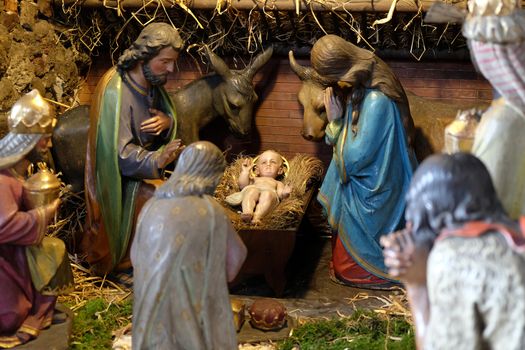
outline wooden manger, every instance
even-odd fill
[[[266,217],[262,221],[260,225],[255,226],[241,221],[239,211],[241,207],[232,207],[225,202],[226,195],[239,191],[237,179],[240,172],[242,159],[237,160],[228,166],[221,182],[217,188],[215,196],[224,207],[235,228],[248,249],[248,255],[237,278],[231,284],[236,285],[248,276],[259,275],[264,275],[266,281],[278,297],[283,294],[286,283],[286,276],[285,271],[287,263],[293,251],[297,232],[307,208],[317,190],[323,174],[324,168],[322,162],[315,157],[304,155],[297,155],[289,161],[290,170],[286,178],[281,181],[292,186],[292,193],[290,197],[284,200]]]

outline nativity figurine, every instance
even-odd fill
[[[307,96],[316,91],[323,91],[324,96],[316,95],[324,113],[316,117],[310,109],[305,108],[303,135],[307,139],[323,138],[333,149],[333,156],[317,197],[322,206],[330,224],[334,238],[330,271],[333,280],[346,285],[363,288],[389,288],[397,282],[387,273],[379,240],[381,236],[404,226],[405,195],[417,162],[411,145],[414,133],[414,128],[408,105],[408,100],[402,85],[388,65],[373,53],[357,46],[336,35],[325,35],[317,40],[313,46],[310,55],[311,67],[303,67],[297,64],[290,51],[290,64],[304,82],[298,97],[303,104],[309,102]]]
[[[477,68],[493,87],[496,93],[489,108],[483,113],[475,134],[472,152],[483,161],[491,175],[497,193],[510,217],[516,220],[525,214],[525,146],[525,80],[525,13],[521,8],[521,2],[501,0],[470,0],[468,3],[469,13],[463,25],[462,33],[467,39],[473,62]]]
[[[288,170],[288,163],[285,158],[274,150],[267,150],[262,153],[253,160],[249,158],[244,159],[242,163],[242,168],[237,181],[241,191],[226,197],[226,202],[233,206],[241,204],[242,208],[241,219],[245,222],[250,222],[255,225],[260,224],[261,220],[272,210],[278,205],[280,201],[290,196],[292,189],[290,185],[286,184],[279,180],[284,177]]]
[[[382,237],[381,242],[384,247],[384,262],[393,278],[398,278],[404,283],[415,323],[417,349],[511,349],[516,350],[525,348],[525,251],[524,225],[520,226],[508,216],[497,195],[488,170],[478,158],[468,153],[455,153],[451,155],[443,154],[429,157],[416,170],[407,195],[407,207],[405,217],[408,224],[404,230]]]
[[[239,271],[247,255],[247,250],[225,213],[223,208],[212,196],[223,174],[226,163],[222,152],[210,142],[200,141],[191,144],[183,150],[172,175],[156,192],[143,208],[138,219],[135,238],[130,252],[134,268],[133,349],[181,349],[204,350],[210,349],[225,350],[237,349],[236,331],[230,302],[227,282],[232,281]]]
[[[25,179],[26,171],[31,162],[41,159],[41,154],[46,152],[50,145],[50,137],[56,121],[52,107],[45,101],[37,90],[33,90],[20,98],[13,106],[8,117],[9,133],[0,140],[0,217],[0,348],[11,348],[27,342],[39,336],[40,332],[54,322],[65,321],[55,310],[57,295],[68,292],[73,286],[73,278],[65,245],[60,239],[46,236],[47,226],[56,213],[60,202],[57,189],[57,179],[47,174],[37,173],[28,180]]]
[[[177,127],[176,112],[171,99],[164,88],[168,75],[174,71],[176,61],[184,44],[176,28],[166,23],[151,23],[143,29],[133,44],[120,56],[116,67],[109,69],[97,85],[90,108],[90,121],[85,172],[85,195],[87,210],[85,229],[81,248],[94,272],[101,275],[115,271],[131,275],[131,263],[129,257],[129,246],[132,240],[137,215],[146,199],[150,198],[156,188],[143,180],[162,179],[165,168],[176,160],[184,147],[180,139],[176,139]]]

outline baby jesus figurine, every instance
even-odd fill
[[[242,204],[242,209],[241,219],[245,222],[255,224],[259,224],[262,218],[277,206],[281,200],[286,198],[290,195],[292,188],[277,179],[285,174],[288,169],[287,163],[281,155],[275,151],[271,150],[267,150],[253,160],[247,158],[242,161],[242,168],[238,180],[238,184],[241,191],[233,194],[226,197],[226,202],[233,206]]]

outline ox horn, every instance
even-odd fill
[[[289,50],[289,57],[290,65],[292,69],[300,79],[301,81],[308,80],[312,80],[324,86],[328,86],[333,82],[328,79],[321,76],[311,67],[306,67],[301,65],[296,61],[292,50]]]
[[[257,56],[251,65],[247,67],[243,73],[251,81],[259,69],[266,64],[272,55],[273,53],[273,47],[270,47]]]
[[[214,69],[216,73],[225,78],[231,77],[231,73],[230,69],[222,59],[212,51],[211,50],[207,45],[206,48],[206,52],[208,56],[210,62]]]

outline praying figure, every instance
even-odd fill
[[[440,154],[429,157],[416,170],[406,197],[406,228],[381,238],[381,242],[384,247],[384,261],[392,277],[400,279],[405,286],[415,325],[418,350],[479,349],[495,349],[516,350],[525,348],[525,245],[523,218],[520,225],[510,218],[499,199],[487,168],[479,159],[468,153],[455,153],[451,155]]]
[[[226,198],[227,203],[234,206],[242,204],[242,209],[241,217],[244,222],[250,222],[253,224],[257,224],[280,203],[280,201],[286,198],[291,194],[292,188],[278,179],[284,176],[288,169],[287,163],[284,157],[273,150],[268,150],[257,156],[253,161],[249,158],[243,159],[241,172],[238,178],[238,184],[241,191],[233,194]]]

